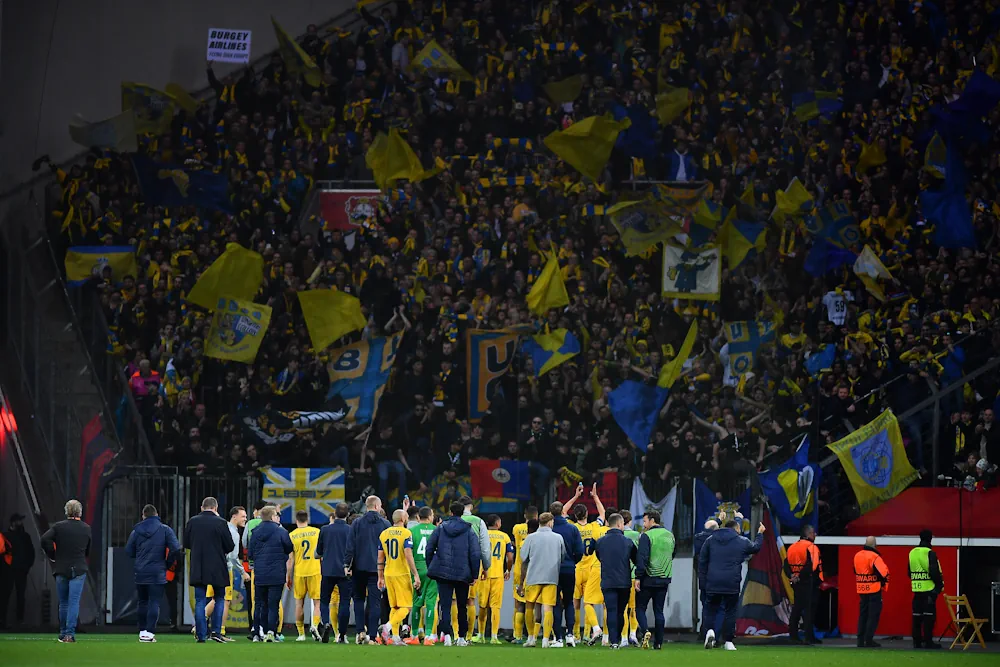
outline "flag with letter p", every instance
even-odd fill
[[[891,410],[886,410],[875,419],[844,438],[828,446],[838,457],[855,492],[861,513],[865,513],[899,494],[921,475],[908,462],[897,419]]]

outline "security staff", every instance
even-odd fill
[[[638,629],[644,646],[649,646],[646,611],[649,600],[653,602],[654,625],[653,650],[661,650],[664,634],[665,620],[663,611],[672,574],[673,559],[676,548],[676,543],[673,533],[660,524],[661,516],[658,510],[650,509],[645,512],[643,518],[644,532],[640,535],[637,547],[637,557],[635,582]]]
[[[855,555],[853,564],[856,577],[857,592],[860,600],[857,634],[857,647],[878,647],[881,645],[873,640],[877,628],[882,607],[882,592],[887,589],[889,569],[878,551],[875,537],[870,536],[866,538],[865,546]]]
[[[597,541],[595,553],[601,564],[601,587],[605,602],[607,621],[612,649],[618,649],[623,645],[627,646],[627,640],[623,643],[623,632],[626,620],[626,609],[630,596],[630,588],[632,584],[631,567],[637,560],[637,546],[623,533],[624,523],[622,515],[615,513],[608,517],[609,530]]]
[[[925,528],[919,534],[920,544],[909,552],[909,573],[913,595],[912,608],[912,631],[914,648],[940,649],[941,645],[933,641],[933,635],[936,612],[936,600],[943,588],[943,579],[939,561],[936,554],[931,548],[932,532]]]
[[[815,544],[816,532],[813,526],[807,524],[803,526],[800,540],[788,547],[784,571],[793,585],[794,600],[789,617],[789,630],[792,641],[798,641],[798,626],[801,617],[806,643],[811,644],[822,643],[814,634],[814,610],[820,582],[824,579],[820,551]]]

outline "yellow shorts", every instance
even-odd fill
[[[388,595],[389,603],[392,608],[412,608],[413,605],[412,600],[413,593],[412,584],[412,579],[410,574],[404,575],[394,575],[385,577],[385,584]]]
[[[519,580],[520,564],[518,560],[515,560],[515,566],[513,570],[512,576],[512,580],[516,584],[513,587],[513,594],[515,602],[522,603],[526,602],[524,596],[518,595],[516,583]]]
[[[591,566],[585,567],[577,567],[575,576],[574,599],[579,599],[583,598],[590,572]]]
[[[229,576],[229,586],[225,588],[224,599],[227,601],[232,601],[233,597],[233,588],[234,574],[230,569]],[[206,598],[215,598],[213,585],[207,585],[206,590]]]
[[[553,606],[556,604],[557,596],[557,584],[541,584],[539,585],[531,585],[525,586],[525,601],[529,603]]]
[[[480,581],[480,597],[479,599],[480,607],[491,607],[498,608],[502,606],[505,580],[501,577],[487,579],[484,581]]]
[[[604,597],[601,588],[601,570],[599,565],[595,565],[592,569],[587,578],[586,585],[583,595],[583,599],[586,604],[604,604]]]
[[[321,595],[321,589],[322,575],[299,576],[293,577],[293,597],[298,600],[305,599],[307,595],[311,600],[319,600]]]

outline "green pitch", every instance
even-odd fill
[[[398,647],[342,645],[287,641],[282,644],[253,644],[242,638],[231,644],[197,644],[188,636],[160,635],[156,644],[139,644],[135,635],[90,635],[79,635],[77,644],[59,644],[52,635],[0,635],[0,665],[35,667],[83,667],[89,665],[110,665],[150,667],[217,667],[224,665],[260,664],[273,667],[335,664],[339,667],[369,667],[382,661],[405,660],[406,667],[438,667],[442,665],[463,665],[473,661],[483,667],[499,666],[516,660],[520,667],[579,667],[583,665],[607,666],[614,663],[636,667],[669,664],[673,667],[731,664],[741,667],[772,667],[776,664],[808,664],[813,667],[884,667],[887,660],[898,661],[908,667],[939,666],[984,667],[997,664],[997,654],[978,650],[925,652],[881,649],[860,650],[848,647],[820,647],[814,648],[753,646],[744,641],[737,652],[706,651],[694,643],[667,644],[661,652],[631,648],[613,652],[606,648],[525,649],[519,646],[474,646],[458,648],[412,646]]]

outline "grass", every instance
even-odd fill
[[[198,645],[188,636],[160,635],[156,644],[139,644],[135,635],[79,635],[76,645],[59,644],[52,635],[0,635],[0,665],[42,667],[109,665],[152,667],[187,667],[258,664],[274,667],[335,664],[339,667],[370,667],[376,660],[391,663],[405,656],[405,667],[435,667],[439,665],[472,665],[476,667],[495,667],[516,659],[519,667],[580,667],[587,665],[627,664],[631,667],[669,663],[671,667],[693,667],[731,663],[740,667],[771,667],[776,664],[791,665],[808,663],[810,667],[882,667],[888,660],[911,667],[957,665],[972,667],[997,665],[997,654],[978,650],[933,652],[824,646],[815,648],[752,645],[751,640],[740,641],[738,652],[706,651],[693,642],[668,644],[662,652],[625,649],[615,652],[597,647],[553,650],[527,649],[517,646],[475,646],[466,648],[357,646],[313,643],[251,644],[241,637],[237,642],[226,645],[211,643]]]

